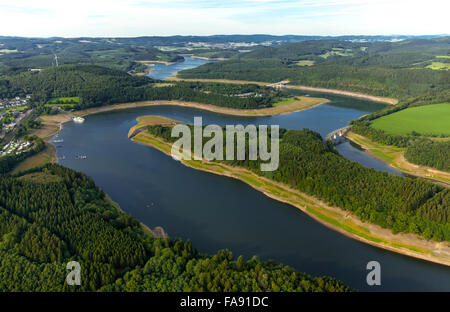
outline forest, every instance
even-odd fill
[[[41,69],[49,67],[56,66],[55,54],[58,56],[58,65],[96,65],[133,73],[144,72],[147,66],[139,62],[152,60],[156,61],[179,62],[185,59],[176,53],[168,51],[163,51],[151,46],[138,46],[131,44],[125,46],[110,40],[73,39],[55,40],[32,38],[5,38],[0,40],[2,43],[2,48],[11,51],[10,53],[2,53],[0,56],[0,69],[9,73],[15,73],[27,71],[30,69]]]
[[[344,36],[336,37],[314,36],[301,36],[293,35],[283,36],[261,35],[217,35],[215,36],[148,36],[142,37],[94,38],[90,37],[70,38],[55,37],[49,38],[33,38],[0,36],[0,45],[6,53],[0,53],[0,69],[9,72],[18,72],[55,66],[55,54],[57,55],[59,65],[82,64],[97,65],[129,72],[144,72],[147,67],[138,61],[154,61],[179,62],[184,58],[179,54],[193,54],[199,56],[217,58],[227,58],[240,53],[239,49],[229,43],[231,42],[252,43],[251,49],[257,49],[268,43],[275,46],[285,43],[312,40],[334,39],[341,40],[367,40],[372,41],[398,39],[406,39],[412,36]]]
[[[46,146],[41,139],[32,138],[36,148],[19,156],[9,156],[0,158],[0,291],[327,291],[351,291],[341,281],[328,277],[313,277],[272,261],[262,261],[255,257],[247,260],[225,249],[211,255],[200,254],[189,241],[154,237],[132,216],[122,212],[90,178],[81,173],[53,164],[14,174],[5,174],[25,158],[42,150]],[[332,40],[316,40],[270,47],[259,47],[249,54],[215,50],[203,52],[232,58],[228,61],[209,64],[180,73],[181,77],[241,79],[272,82],[288,78],[291,83],[348,90],[400,98],[400,104],[369,115],[353,122],[353,130],[376,141],[407,148],[405,156],[409,161],[449,171],[449,142],[414,136],[390,135],[370,127],[370,120],[410,106],[450,101],[450,72],[426,68],[435,57],[446,54],[450,38],[412,39],[399,44],[391,42],[357,43]],[[212,43],[223,42],[224,38],[217,36],[205,38],[178,37],[118,38],[114,44],[104,39],[91,39],[98,44],[95,50],[82,38],[67,39],[61,44],[42,39],[2,39],[8,49],[18,49],[24,52],[1,55],[0,98],[32,95],[31,106],[36,114],[47,112],[46,104],[59,97],[80,97],[74,104],[74,109],[145,100],[181,100],[242,109],[269,107],[288,94],[255,85],[232,85],[212,83],[181,82],[165,84],[147,77],[130,75],[125,71],[140,71],[144,66],[136,61],[152,59],[179,61],[180,55],[152,48],[154,44],[170,44],[183,46],[189,40],[205,40]],[[259,161],[234,161],[229,164],[246,168],[353,213],[361,219],[390,229],[395,233],[413,233],[435,241],[450,241],[450,190],[418,178],[402,177],[368,168],[343,158],[332,146],[324,145],[319,134],[309,130],[280,130],[280,166],[275,172],[261,172]],[[67,274],[66,263],[73,260],[80,262],[82,269],[82,286],[68,286],[65,282]],[[169,127],[149,126],[148,131],[167,140],[172,140]],[[53,51],[59,45],[57,52],[61,60],[60,66],[51,67]],[[37,124],[24,123],[17,133],[24,135]],[[259,42],[276,38],[244,37]],[[298,65],[305,60],[313,62],[311,67]],[[47,67],[39,71],[28,71],[34,66]],[[43,54],[37,53],[36,45],[43,45]],[[285,41],[297,40],[286,35]],[[118,47],[121,43],[133,46]]]
[[[424,238],[439,241],[450,241],[450,194],[449,190],[420,178],[404,177],[389,173],[375,170],[344,158],[331,146],[324,145],[320,134],[307,129],[299,130],[290,130],[280,129],[280,138],[279,153],[280,160],[278,169],[274,171],[260,171],[260,160],[249,161],[247,148],[246,160],[224,161],[230,164],[247,168],[260,175],[288,185],[295,189],[323,200],[329,204],[351,212],[362,220],[390,229],[395,233],[401,232],[418,234]],[[160,137],[172,143],[176,138],[171,137],[171,126],[152,125],[147,128],[150,134]],[[224,141],[226,137],[226,130],[223,129]]]
[[[122,71],[91,65],[65,65],[57,67],[51,67],[38,72],[25,72],[14,75],[0,77],[0,97],[23,96],[27,94],[32,94],[32,107],[41,107],[58,97],[79,97],[79,102],[73,105],[75,109],[83,109],[91,107],[146,100],[171,100],[190,101],[226,107],[249,109],[269,107],[282,97],[288,97],[288,94],[268,88],[255,85],[235,85],[211,83],[182,82],[158,85],[156,80],[143,76],[132,76]],[[250,94],[246,96],[241,95]]]
[[[53,164],[12,175],[0,175],[0,291],[214,291],[349,291],[350,289],[341,282],[329,277],[313,277],[272,261],[261,261],[255,257],[247,261],[241,256],[236,258],[230,251],[222,250],[213,255],[205,255],[198,252],[189,241],[154,237],[133,217],[124,213],[106,197],[105,193],[94,185],[94,181],[81,173]],[[67,274],[66,264],[73,260],[81,264],[81,286],[70,286],[65,282]]]
[[[182,71],[178,75],[182,78],[208,78],[273,82],[289,79],[290,83],[309,86],[355,91],[380,96],[386,96],[401,99],[405,99],[422,95],[436,96],[441,92],[450,89],[450,72],[445,70],[435,70],[427,68],[436,57],[448,55],[449,37],[431,39],[413,39],[400,42],[354,43],[330,40],[324,40],[306,41],[258,49],[248,53],[240,54],[227,61],[207,64],[196,68]],[[299,61],[309,60],[313,62],[313,66],[299,66]]]
[[[409,144],[405,153],[405,158],[409,161],[413,163],[427,166],[446,171],[450,171],[450,141],[434,141],[430,139],[420,138],[421,139],[414,140]]]

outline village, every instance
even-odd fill
[[[24,99],[18,96],[10,99],[6,98],[0,99],[0,128],[1,126],[0,135],[1,140],[4,136],[15,128],[25,116],[24,112],[26,111],[31,95],[26,95]]]

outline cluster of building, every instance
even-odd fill
[[[28,95],[24,98],[16,97],[12,99],[5,98],[0,100],[0,139],[9,131],[15,128],[18,122],[24,117],[23,110],[19,110],[20,107],[27,105],[31,95]]]
[[[11,142],[5,145],[1,151],[0,156],[9,156],[18,155],[25,152],[29,151],[32,147],[32,143],[28,141],[19,141],[15,142]]]
[[[17,97],[10,99],[6,98],[2,99],[0,99],[0,110],[5,109],[11,109],[16,108],[27,105],[28,103],[28,101],[31,97],[31,95],[26,95],[25,99],[17,96]]]
[[[199,42],[187,42],[186,46],[194,48],[207,48],[226,49],[231,49],[246,48],[255,47],[261,45],[266,46],[270,46],[274,43],[270,41],[266,41],[266,42],[259,43],[251,42],[233,42],[221,43]]]

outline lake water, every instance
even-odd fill
[[[60,164],[87,174],[125,210],[150,227],[162,226],[172,238],[190,239],[199,252],[214,253],[221,249],[230,249],[236,256],[241,254],[248,258],[255,255],[264,260],[271,259],[291,266],[300,271],[316,276],[326,275],[336,277],[355,289],[373,291],[450,291],[450,268],[404,256],[358,242],[325,227],[296,208],[269,198],[242,182],[229,178],[195,170],[184,166],[170,157],[150,147],[137,144],[128,139],[127,134],[130,127],[136,124],[136,117],[144,115],[160,115],[192,124],[194,116],[203,116],[203,123],[228,124],[275,124],[288,129],[310,128],[324,135],[335,129],[345,126],[349,121],[380,108],[378,104],[344,97],[325,95],[331,102],[301,112],[271,117],[239,117],[222,115],[188,108],[170,106],[150,107],[111,112],[88,116],[83,124],[67,123],[58,137],[65,141],[58,150],[58,155],[67,157]],[[336,147],[344,156],[374,168],[399,173],[354,147],[347,142]],[[366,264],[373,259],[381,263],[382,285],[370,287],[366,283]],[[76,159],[78,155],[87,155],[85,160]]]
[[[169,78],[173,75],[182,70],[193,68],[213,61],[195,58],[189,56],[185,56],[184,62],[180,62],[172,65],[167,65],[160,63],[155,63],[152,67],[155,69],[149,72],[148,76],[155,79],[164,80]]]
[[[362,290],[450,290],[450,270],[446,267],[410,258],[364,244],[346,237],[325,227],[292,206],[275,201],[237,180],[195,170],[184,166],[170,157],[150,147],[134,143],[127,138],[128,129],[136,123],[135,117],[149,114],[160,115],[187,122],[193,122],[193,116],[202,116],[204,123],[228,124],[232,122],[247,123],[277,123],[283,127],[302,128],[306,126],[324,133],[340,126],[361,113],[357,110],[325,104],[309,110],[288,115],[259,118],[237,118],[186,108],[168,106],[141,108],[88,116],[83,124],[67,123],[59,135],[65,141],[58,151],[59,156],[67,156],[60,164],[81,171],[89,176],[125,210],[150,227],[163,226],[171,237],[189,238],[200,252],[213,253],[220,249],[228,248],[236,255],[242,254],[248,258],[256,254],[262,259],[273,259],[315,276],[329,275],[339,278],[354,288]],[[382,268],[382,286],[373,288],[366,285],[366,263],[372,260],[380,261]],[[86,160],[75,159],[80,154],[88,155]],[[347,114],[348,120],[342,118]],[[319,118],[324,122],[316,122]]]

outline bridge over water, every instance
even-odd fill
[[[336,145],[341,143],[345,134],[351,129],[351,125],[349,125],[335,130],[329,133],[324,139],[324,141],[325,143],[329,141]]]
[[[268,86],[266,87],[271,87],[277,89],[284,89],[286,86],[290,81],[288,80],[284,80],[282,81],[266,85]]]

